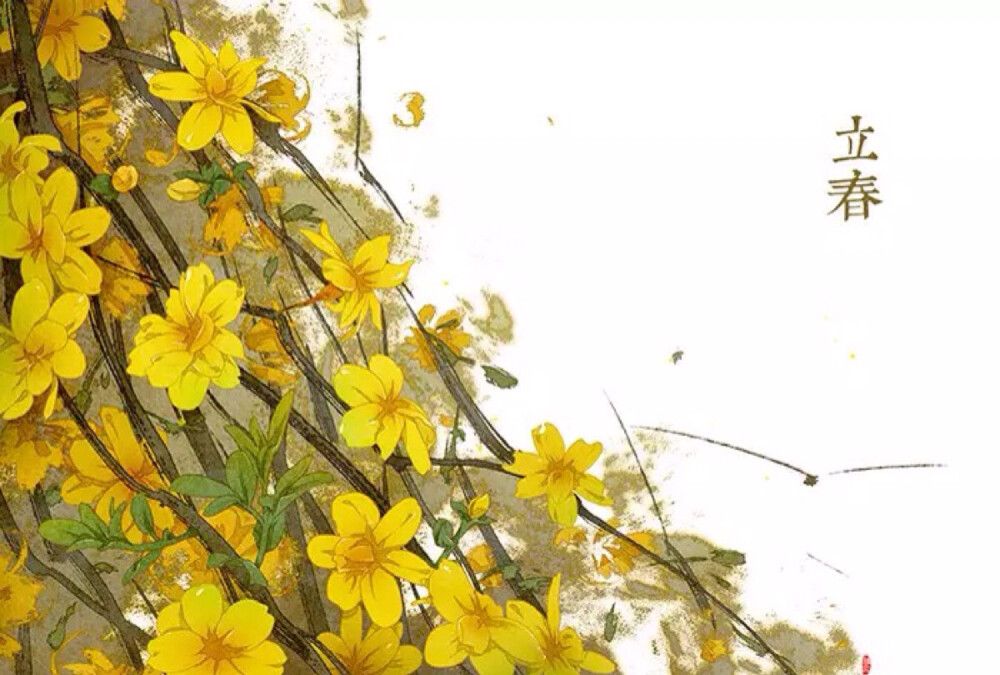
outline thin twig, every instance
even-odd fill
[[[917,463],[915,464],[905,464],[883,465],[860,467],[840,470],[828,473],[827,476],[864,472],[887,470],[908,469],[939,468],[947,468],[947,464],[935,463]]]

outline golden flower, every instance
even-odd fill
[[[64,454],[79,434],[76,425],[70,420],[46,420],[42,414],[42,407],[36,403],[28,414],[15,420],[8,421],[0,433],[0,463],[14,469],[17,485],[26,490],[30,490],[39,484],[44,477],[49,467],[63,466]]]
[[[472,570],[478,574],[483,574],[489,572],[493,572],[485,577],[479,579],[480,585],[484,588],[496,587],[502,584],[503,578],[501,573],[497,568],[497,562],[489,546],[485,543],[481,543],[469,549],[466,554],[466,558]]]
[[[0,656],[11,656],[21,650],[21,646],[9,632],[14,628],[34,621],[38,616],[36,605],[37,596],[44,589],[44,585],[27,576],[20,574],[26,560],[28,552],[27,546],[23,545],[17,559],[12,561],[6,551],[0,551]]]
[[[304,109],[310,100],[310,90],[308,82],[303,78],[305,90],[302,96],[295,96],[296,84],[286,73],[276,71],[270,71],[275,76],[259,85],[252,100],[275,117],[283,129],[292,132],[291,140],[300,140],[306,137],[310,131],[311,125],[307,122],[296,118]]]
[[[111,181],[112,187],[119,192],[124,193],[129,191],[137,185],[138,181],[138,172],[134,166],[130,165],[122,165],[115,170],[111,177]]]
[[[652,547],[654,540],[653,534],[645,531],[636,531],[625,534],[636,544],[624,541],[616,537],[603,544],[603,552],[599,558],[594,557],[595,569],[599,575],[606,578],[610,577],[612,571],[620,575],[625,575],[635,567],[634,559],[640,555],[641,551],[635,544],[639,545],[647,549]],[[604,543],[610,535],[601,529],[593,534],[593,544]],[[608,521],[612,527],[619,528],[619,522],[618,518],[613,518]]]
[[[553,540],[553,544],[557,546],[571,546],[583,542],[586,538],[586,533],[582,528],[571,525],[559,529],[554,536]]]
[[[107,522],[112,501],[116,507],[130,502],[135,493],[113,473],[85,438],[78,436],[69,449],[70,474],[61,485],[61,498],[68,504],[90,504],[101,519]],[[166,485],[149,455],[146,444],[137,440],[125,411],[109,406],[102,406],[99,412],[100,425],[94,423],[90,424],[106,447],[128,474],[141,484],[153,489],[164,489]],[[158,531],[174,528],[176,522],[170,510],[155,502],[150,502],[153,519]],[[122,517],[122,529],[127,538],[134,543],[139,543],[144,537],[135,524],[130,509],[126,508]]]
[[[581,639],[573,628],[560,628],[561,620],[559,601],[560,575],[556,574],[550,583],[547,596],[546,616],[542,615],[537,609],[527,602],[516,600],[509,600],[506,605],[507,615],[528,628],[541,647],[542,660],[527,665],[527,675],[567,675],[583,671],[597,673],[613,673],[616,665],[606,657],[596,652],[584,650]]]
[[[345,364],[334,375],[333,382],[336,393],[351,409],[341,417],[339,430],[348,447],[366,447],[377,444],[384,460],[390,456],[401,439],[416,471],[423,474],[430,468],[429,451],[435,440],[435,431],[423,409],[413,401],[402,396],[403,376],[398,366],[387,356],[376,354],[371,357],[368,368],[353,364]]]
[[[268,59],[262,58],[240,59],[230,41],[224,42],[217,55],[213,55],[206,45],[177,31],[171,31],[170,36],[185,72],[159,72],[149,80],[150,92],[165,100],[192,103],[181,119],[177,131],[177,139],[182,148],[196,150],[203,148],[221,131],[223,137],[234,151],[244,155],[252,149],[254,142],[253,125],[247,109],[251,109],[270,122],[278,119],[245,97],[256,88],[259,68]]]
[[[424,648],[424,656],[428,665],[437,668],[453,668],[468,659],[480,675],[496,675],[513,673],[515,664],[531,664],[540,661],[542,656],[539,644],[527,627],[510,618],[504,618],[502,608],[486,594],[476,592],[460,567],[452,561],[446,560],[430,575],[429,586],[431,600],[444,622],[433,629],[427,637]]]
[[[370,626],[365,636],[363,632],[363,620],[361,608],[340,614],[340,635],[327,632],[321,633],[316,638],[339,659],[349,675],[409,675],[417,670],[422,662],[422,657],[419,649],[411,645],[401,645],[402,627],[398,622],[391,627]]]
[[[127,665],[113,663],[102,651],[95,649],[85,649],[81,652],[88,662],[80,663],[64,664],[63,669],[75,675],[130,675],[134,670]]]
[[[467,512],[470,518],[475,519],[485,515],[491,503],[489,493],[485,493],[470,500],[466,505]]]
[[[700,655],[702,659],[708,662],[713,662],[726,655],[729,651],[725,641],[715,637],[706,639],[703,643]]]
[[[436,311],[434,306],[429,304],[423,306],[418,313],[418,319],[420,323],[428,333],[439,340],[456,355],[461,356],[463,351],[471,342],[471,336],[461,329],[462,314],[456,309],[446,311],[432,326],[430,323]],[[411,334],[404,339],[407,349],[407,355],[416,360],[424,368],[432,371],[436,369],[436,364],[433,353],[425,337],[419,327],[414,326],[410,328]]]
[[[50,0],[30,0],[28,7],[32,27],[36,29],[45,5],[49,7],[37,46],[38,61],[42,67],[51,62],[61,77],[68,81],[78,80],[82,69],[80,52],[91,53],[103,49],[110,41],[110,30],[100,18],[85,14],[89,6],[82,0]],[[5,30],[0,35],[0,52],[10,51],[12,46],[9,32]]]
[[[171,182],[167,187],[167,193],[170,198],[176,201],[192,201],[199,198],[203,188],[201,184],[189,178],[184,178]]]
[[[112,107],[110,98],[105,93],[89,93],[82,98],[77,109],[53,111],[54,122],[65,143],[70,150],[79,154],[94,171],[104,173],[108,168],[107,162],[109,157],[116,154],[116,141],[111,130],[122,120]]]
[[[242,306],[244,289],[228,278],[217,283],[210,269],[203,263],[187,269],[181,276],[178,288],[171,290],[165,306],[166,316],[148,315],[141,319],[133,350],[129,354],[128,374],[147,378],[153,387],[166,387],[172,404],[182,410],[193,410],[203,401],[210,382],[222,388],[235,388],[239,381],[239,370],[235,360],[244,358],[243,346],[238,337],[224,327],[236,318]]]
[[[206,243],[222,243],[221,253],[230,253],[248,231],[248,224],[246,214],[248,207],[241,189],[234,185],[210,202],[208,207],[209,215],[205,225],[203,237]]]
[[[344,328],[353,324],[358,326],[370,312],[374,326],[382,328],[381,308],[374,290],[394,287],[404,283],[413,260],[398,264],[387,262],[390,235],[379,236],[361,244],[355,254],[353,261],[349,261],[333,238],[326,223],[321,222],[318,233],[307,229],[301,229],[302,233],[310,242],[327,255],[322,264],[323,275],[333,285],[343,291],[343,295],[331,306],[332,310],[340,313],[339,326]]]
[[[4,419],[16,419],[29,411],[36,397],[43,401],[42,416],[49,417],[54,409],[58,380],[79,378],[86,369],[85,356],[73,337],[87,315],[89,304],[85,296],[79,293],[64,293],[53,301],[50,293],[41,281],[33,279],[24,284],[15,294],[12,306],[10,329],[0,326],[0,410]]]
[[[268,640],[275,622],[265,605],[250,599],[243,599],[227,607],[218,588],[213,585],[200,585],[187,590],[180,601],[166,606],[159,614],[157,620],[158,636],[149,642],[149,666],[167,674],[183,672],[187,675],[279,675],[284,671],[286,656],[279,645]]]
[[[402,613],[402,602],[395,576],[417,583],[425,583],[430,569],[428,564],[416,555],[403,549],[416,533],[421,521],[420,507],[415,499],[407,498],[400,501],[380,517],[375,503],[365,495],[355,492],[338,496],[331,505],[331,514],[337,535],[316,535],[308,543],[308,558],[317,566],[332,570],[326,586],[328,598],[346,612],[362,604],[374,623],[382,627],[390,627],[398,622]]]
[[[19,182],[11,188],[11,211],[6,215],[0,214],[0,256],[21,260],[20,269],[24,281],[39,279],[51,295],[56,284],[62,289],[93,295],[99,292],[102,279],[101,270],[83,249],[101,237],[110,226],[110,214],[102,207],[75,209],[78,192],[77,180],[71,171],[61,166],[45,180],[40,193],[38,186],[31,182]]]
[[[39,175],[49,164],[48,152],[58,152],[62,149],[59,140],[53,136],[45,134],[38,134],[21,137],[14,121],[14,115],[27,109],[24,101],[16,101],[6,108],[0,116],[0,214],[8,211],[9,189],[15,180],[21,180],[42,183]]]
[[[116,234],[101,240],[91,248],[95,261],[102,272],[102,281],[99,297],[103,305],[115,318],[122,318],[141,303],[151,293],[151,288],[141,278],[144,274],[136,251],[129,242]]]
[[[299,372],[281,344],[273,322],[266,319],[259,319],[243,332],[243,339],[246,347],[254,352],[259,356],[259,360],[248,362],[248,369],[256,376],[280,388],[288,387],[296,382],[299,376]]]
[[[586,473],[600,455],[603,446],[599,443],[588,443],[578,439],[566,449],[562,436],[555,426],[547,423],[535,428],[532,432],[536,453],[514,452],[514,463],[504,466],[507,471],[524,477],[517,481],[515,495],[520,498],[527,499],[542,495],[547,495],[549,515],[554,522],[565,526],[573,524],[577,517],[577,503],[575,495],[598,505],[610,505],[613,501],[604,494],[604,485],[599,479]]]

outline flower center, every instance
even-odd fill
[[[225,643],[222,637],[212,632],[204,642],[201,651],[208,659],[217,662],[229,660],[241,653],[239,648]]]
[[[228,93],[229,86],[225,76],[219,68],[215,66],[210,66],[205,76],[205,84],[208,95],[210,99],[217,103],[224,103]]]

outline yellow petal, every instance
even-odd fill
[[[426,639],[424,649],[424,657],[427,664],[435,668],[448,668],[456,666],[465,660],[468,655],[459,641],[457,627],[452,622],[434,628]]]
[[[337,496],[331,506],[331,514],[337,534],[342,537],[365,534],[370,528],[374,528],[379,522],[379,513],[376,505],[370,498],[361,493],[354,492]]]
[[[199,150],[211,142],[221,127],[223,115],[221,107],[214,103],[202,100],[194,102],[183,116],[178,126],[177,133],[177,139],[181,147],[190,150]]]
[[[405,498],[397,503],[382,516],[372,533],[376,541],[386,548],[402,548],[414,537],[421,522],[421,510],[416,498]]]
[[[382,235],[369,240],[360,245],[355,254],[352,265],[358,273],[365,274],[376,272],[381,269],[386,265],[390,240],[390,235]]]
[[[555,497],[550,493],[548,501],[548,510],[551,519],[558,524],[565,526],[571,525],[576,521],[578,509],[576,496],[571,495],[563,497]]]
[[[498,619],[490,629],[490,633],[493,643],[515,661],[528,664],[536,663],[544,658],[540,646],[535,638],[527,628],[509,619]]]
[[[376,375],[366,368],[352,364],[345,364],[334,375],[334,387],[337,394],[346,403],[352,407],[358,406],[378,400],[384,399],[386,395],[385,387]]]
[[[434,606],[445,620],[453,622],[457,620],[467,612],[465,608],[473,606],[476,601],[476,594],[460,566],[452,561],[446,560],[430,575],[428,587]]]
[[[426,585],[428,576],[432,570],[428,563],[415,554],[405,550],[393,550],[386,554],[386,558],[383,563],[383,567],[393,575],[420,585]]]
[[[107,230],[110,224],[110,213],[102,207],[91,207],[74,211],[65,222],[63,228],[68,242],[79,247],[85,246],[96,242]]]
[[[41,197],[41,205],[44,211],[55,215],[60,222],[65,222],[76,205],[78,194],[78,184],[75,176],[68,168],[60,167],[53,172],[46,180],[43,186]]]
[[[122,165],[116,169],[112,175],[111,180],[112,185],[117,192],[125,193],[129,191],[137,185],[139,176],[136,168],[131,165]]]
[[[233,280],[225,279],[214,285],[205,297],[200,309],[209,315],[217,324],[224,325],[234,320],[239,314],[244,298],[244,289]]]
[[[343,610],[351,610],[358,606],[361,601],[361,591],[360,584],[356,575],[332,571],[328,579],[326,589],[328,599]]]
[[[616,664],[606,657],[598,653],[591,651],[585,651],[580,666],[581,670],[601,674],[614,672],[616,668]]]
[[[566,452],[566,457],[572,465],[575,470],[582,473],[588,470],[600,455],[603,449],[601,443],[597,442],[593,443],[588,443],[582,440],[577,440],[570,445]]]
[[[335,535],[317,535],[310,539],[307,546],[307,554],[310,561],[317,566],[328,569],[333,569],[338,566],[333,554],[342,537]]]
[[[287,658],[281,647],[274,642],[266,641],[245,652],[240,656],[233,659],[233,663],[240,675],[281,675],[283,670],[281,666],[286,662]]]
[[[89,295],[97,295],[100,291],[103,275],[102,271],[90,257],[79,248],[70,247],[66,249],[64,261],[52,270],[52,274],[58,284],[66,290],[75,291]]]
[[[361,580],[361,591],[364,607],[374,624],[384,627],[388,627],[398,622],[402,611],[402,601],[396,580],[387,572],[378,568]]]
[[[74,379],[82,376],[86,368],[86,360],[82,350],[75,341],[68,341],[65,346],[51,357],[51,363],[55,374],[61,378],[68,379]]]
[[[240,154],[247,154],[252,150],[254,142],[253,126],[249,116],[243,108],[239,106],[237,110],[226,109],[223,113],[221,129],[223,136],[234,151]]]
[[[410,260],[400,264],[388,263],[379,271],[366,276],[366,280],[369,285],[374,288],[391,288],[403,283],[413,262],[414,261]]]
[[[385,392],[384,397],[388,399],[397,398],[402,388],[403,380],[402,372],[397,364],[390,358],[381,354],[375,354],[369,360],[369,369],[380,381]]]
[[[269,614],[266,605],[250,599],[244,599],[235,603],[224,612],[218,624],[216,631],[218,635],[225,635],[224,643],[230,646],[245,649],[249,649],[262,643],[270,635],[275,619]]]
[[[478,674],[483,675],[487,673],[491,675],[512,675],[515,670],[515,666],[504,653],[501,649],[494,648],[478,655],[470,655],[470,661]]]
[[[380,424],[378,418],[381,408],[377,403],[369,403],[353,408],[342,416],[338,430],[346,444],[350,447],[366,447],[374,444]]]
[[[184,178],[173,182],[167,187],[167,193],[170,198],[176,201],[190,201],[198,198],[202,190],[202,185],[188,178]]]
[[[207,658],[201,652],[203,641],[196,633],[186,630],[172,630],[150,641],[148,645],[150,655],[148,665],[167,673],[179,672],[196,666]]]
[[[210,382],[209,378],[199,374],[193,370],[186,370],[178,380],[169,386],[168,392],[171,403],[181,410],[192,410],[198,407],[204,399]]]
[[[545,423],[532,430],[533,440],[537,451],[539,455],[551,461],[558,461],[565,455],[565,447],[563,439],[558,429],[550,423]]]
[[[190,630],[202,637],[206,637],[218,625],[223,613],[223,598],[217,586],[206,584],[188,589],[184,594],[181,601],[182,617],[185,624]]]
[[[45,316],[49,309],[50,301],[50,295],[42,282],[36,279],[25,282],[15,294],[11,314],[11,329],[17,341],[24,342],[32,328]]]
[[[204,77],[209,67],[217,63],[215,56],[204,44],[197,40],[189,37],[178,31],[171,31],[170,36],[178,56],[185,69],[195,77],[200,78]]]
[[[111,36],[110,31],[103,21],[96,17],[87,15],[81,15],[74,18],[73,34],[80,50],[89,53],[101,50],[109,44]]]

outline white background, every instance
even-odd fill
[[[821,473],[866,464],[941,461],[949,468],[826,477],[810,489],[794,474],[711,446],[675,441],[655,471],[675,531],[696,531],[748,555],[746,597],[750,616],[808,620],[817,612],[844,623],[878,675],[999,672],[991,662],[997,595],[994,568],[998,351],[996,237],[1000,104],[1000,30],[988,5],[969,2],[870,3],[742,2],[594,2],[373,0],[365,34],[365,110],[375,131],[370,164],[419,228],[424,254],[410,275],[418,298],[446,305],[489,285],[514,309],[516,341],[497,361],[523,379],[515,392],[494,395],[486,407],[512,442],[526,447],[530,427],[549,419],[570,435],[625,449],[602,391],[608,391],[630,424],[662,424],[752,447]],[[831,217],[827,181],[850,171],[830,160],[844,149],[836,135],[855,113],[876,128],[868,146],[881,158],[860,168],[875,173],[884,201],[867,221]],[[349,47],[309,56],[317,129],[304,146],[313,157],[330,151],[321,109],[352,99],[354,58]],[[400,94],[415,89],[426,95],[426,121],[416,130],[392,126]],[[335,21],[303,1],[291,29],[293,37],[335,31]],[[427,220],[417,210],[432,193],[441,196],[441,217]],[[808,552],[847,573],[843,577],[807,557]],[[678,366],[668,362],[675,348],[686,352]]]

